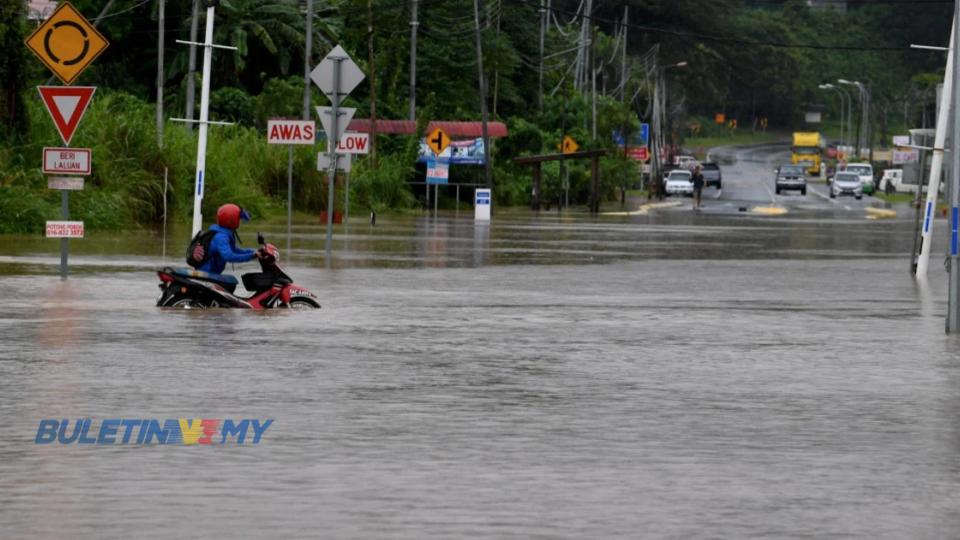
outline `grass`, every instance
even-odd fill
[[[890,204],[909,204],[915,199],[915,195],[908,193],[896,193],[888,195],[881,192],[876,192],[874,197]]]

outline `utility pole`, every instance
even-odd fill
[[[625,100],[626,86],[626,82],[628,78],[627,67],[627,47],[628,39],[627,41],[628,23],[628,6],[624,6],[623,32],[621,76],[620,91],[620,101],[622,105]]]
[[[950,217],[951,229],[948,309],[946,328],[947,333],[955,334],[960,332],[960,249],[958,235],[960,227],[960,154],[957,150],[960,146],[960,122],[956,119],[955,114],[951,114],[953,127],[951,142],[952,147],[951,158],[952,163],[950,195],[950,204],[951,210]],[[957,50],[960,45],[960,41],[957,37],[957,33],[960,29],[960,2],[955,2],[954,8],[953,43],[951,47],[952,53],[952,76],[953,82],[951,90],[952,98],[950,102],[946,101],[940,106],[946,108],[948,103],[952,106],[955,112],[960,101],[960,82],[957,77],[960,72],[960,54]]]
[[[482,135],[484,147],[485,175],[485,184],[488,189],[492,189],[493,185],[492,178],[492,168],[488,127],[488,113],[486,99],[486,89],[483,65],[481,35],[480,20],[479,16],[480,10],[480,0],[474,0],[475,22],[476,50],[478,66],[479,91],[481,104],[482,126]]]
[[[376,77],[374,47],[373,0],[368,0],[368,56],[370,85],[371,107],[370,143],[371,153],[371,163],[375,168],[377,161],[376,141],[377,129],[376,96]]]
[[[189,120],[193,120],[194,115],[195,97],[196,46],[198,30],[199,6],[200,0],[193,0],[192,7],[192,14],[190,26],[190,35],[189,39],[191,43],[189,48],[188,67],[185,110],[185,116],[187,128],[192,131],[193,125]]]
[[[409,120],[416,121],[416,70],[417,48],[417,38],[419,22],[418,21],[418,0],[411,0],[411,33],[410,72],[410,91]]]
[[[164,48],[165,38],[164,34],[165,22],[165,6],[166,0],[158,0],[158,58],[156,88],[156,97],[157,101],[156,110],[156,127],[158,147],[163,149],[164,108],[164,97],[163,93],[164,73]]]
[[[920,245],[920,253],[917,260],[916,277],[923,277],[927,276],[931,245],[931,238],[940,186],[946,132],[951,110],[951,97],[953,93],[954,52],[956,27],[955,22],[951,36],[939,109],[937,115],[935,138],[932,152],[930,174],[926,199]]]
[[[305,40],[304,63],[304,87],[302,120],[310,120],[311,116],[311,112],[310,108],[311,102],[311,85],[310,74],[313,68],[312,63],[312,28],[314,9],[313,4],[313,0],[307,0],[307,10],[305,22]]]
[[[547,22],[549,16],[545,6],[545,0],[541,0],[539,9],[540,17],[539,61],[538,76],[538,106],[541,113],[543,112],[543,89],[544,67],[544,58],[545,38]]]

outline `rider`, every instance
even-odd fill
[[[246,262],[258,257],[257,251],[252,249],[238,249],[236,245],[237,233],[241,220],[246,222],[250,220],[250,214],[235,204],[229,203],[220,207],[217,212],[217,224],[211,225],[210,230],[217,233],[210,242],[210,255],[206,262],[200,266],[199,270],[214,274],[220,274],[224,271],[227,262]]]

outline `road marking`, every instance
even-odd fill
[[[644,215],[648,214],[650,210],[662,208],[676,207],[685,204],[678,201],[676,202],[669,202],[649,203],[642,205],[635,211],[615,212],[604,212],[600,215],[613,216],[625,216]]]
[[[788,209],[780,206],[776,206],[762,207],[758,206],[751,209],[751,213],[765,215],[783,215],[788,213]]]
[[[872,207],[866,207],[865,210],[868,215],[866,219],[875,219],[892,218],[896,217],[897,213],[895,210],[888,209],[884,209]]]

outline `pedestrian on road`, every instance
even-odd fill
[[[697,165],[694,170],[692,177],[693,191],[693,209],[699,209],[701,205],[701,197],[704,184],[704,178],[701,170],[701,166]]]

